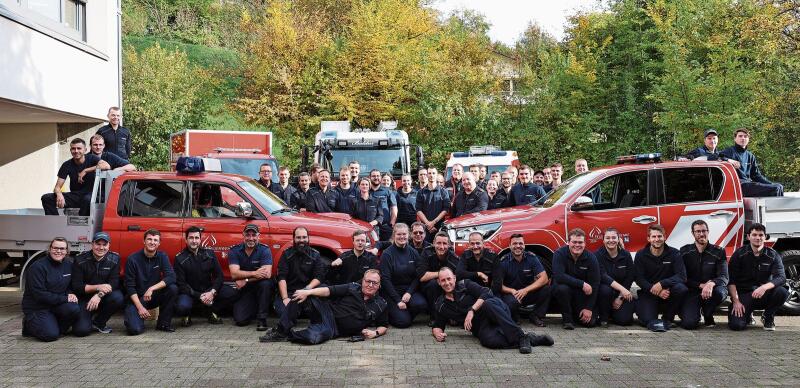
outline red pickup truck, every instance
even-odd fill
[[[88,217],[73,215],[45,216],[42,209],[21,209],[0,211],[0,269],[4,274],[2,279],[7,282],[20,275],[24,283],[24,269],[35,260],[46,256],[48,244],[53,237],[60,236],[67,238],[71,251],[75,253],[91,249],[91,236],[102,229],[111,235],[111,250],[119,253],[123,261],[132,253],[143,248],[143,233],[153,227],[161,232],[161,249],[172,258],[185,247],[183,230],[194,225],[204,228],[203,245],[216,251],[219,260],[227,275],[227,254],[229,247],[242,242],[242,230],[246,224],[253,223],[260,227],[262,243],[270,247],[276,265],[281,255],[292,243],[292,230],[299,226],[307,227],[310,237],[310,245],[319,251],[324,258],[331,260],[352,247],[352,234],[356,229],[373,230],[366,223],[338,213],[316,214],[291,210],[279,199],[252,179],[238,175],[205,172],[194,174],[180,174],[172,172],[99,172],[95,183],[91,213]],[[372,233],[370,243],[374,243],[378,237]]]
[[[800,199],[792,196],[773,198],[743,198],[739,179],[733,166],[726,162],[660,162],[644,155],[621,164],[596,169],[573,177],[548,194],[540,206],[527,205],[481,212],[446,221],[444,228],[454,242],[456,253],[461,254],[467,247],[468,235],[474,231],[483,233],[487,248],[502,254],[508,252],[510,236],[519,232],[524,236],[528,249],[543,258],[545,267],[550,270],[553,251],[566,244],[567,232],[574,228],[582,228],[587,234],[587,248],[594,251],[601,246],[604,228],[618,228],[626,249],[634,253],[646,245],[647,225],[656,223],[661,224],[667,229],[667,244],[677,248],[694,241],[689,227],[694,220],[703,219],[708,223],[710,230],[709,241],[725,248],[729,256],[744,243],[745,227],[754,222],[764,223],[770,237],[768,244],[782,253],[791,294],[784,310],[800,315]]]

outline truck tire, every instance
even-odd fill
[[[43,251],[33,252],[26,252],[25,254],[28,258],[24,265],[20,274],[20,281],[19,279],[20,290],[23,291],[25,290],[25,285],[26,271],[30,266],[35,261],[47,256],[48,251],[44,250]]]
[[[787,287],[789,291],[789,298],[780,311],[785,315],[800,315],[800,250],[789,250],[787,251],[781,252],[787,280],[785,287]]]

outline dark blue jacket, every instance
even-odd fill
[[[320,188],[316,187],[312,187],[308,192],[305,199],[305,207],[307,211],[317,213],[323,213],[334,212],[338,207],[339,195],[337,191],[329,187],[325,192]]]
[[[727,258],[724,249],[718,246],[712,244],[708,244],[705,250],[700,254],[694,242],[681,247],[680,252],[686,269],[687,277],[686,285],[691,290],[698,290],[700,284],[712,280],[716,286],[727,286],[729,278]]]
[[[472,251],[468,249],[462,253],[455,272],[458,279],[468,279],[485,286],[491,286],[494,273],[499,262],[497,255],[493,252],[484,248],[481,254],[481,258],[477,259]],[[484,273],[489,279],[487,284],[483,284],[481,279],[477,275],[478,271]]]
[[[131,163],[126,159],[122,158],[115,154],[105,151],[100,155],[94,155],[100,157],[100,159],[107,162],[112,170],[126,165]]]
[[[703,145],[687,153],[685,157],[691,160],[701,157],[706,156],[707,160],[712,161],[722,160],[724,161],[729,159],[725,156],[720,154],[718,149],[713,151],[709,150],[705,145]]]
[[[163,251],[157,251],[153,257],[149,258],[144,254],[144,250],[140,250],[128,256],[125,269],[125,283],[128,296],[136,294],[141,296],[152,286],[163,280],[167,286],[175,284],[176,280],[176,276],[168,257]]]
[[[305,192],[300,189],[295,189],[291,194],[290,200],[288,204],[291,208],[298,210],[302,208],[305,208],[306,204],[306,199],[312,188]]]
[[[119,290],[120,267],[119,266],[120,258],[117,253],[109,252],[99,260],[95,259],[91,250],[78,255],[73,263],[72,276],[72,288],[74,293],[79,297],[86,297],[93,296],[85,293],[85,286],[90,285],[109,284],[113,290]]]
[[[577,260],[573,260],[568,245],[555,250],[553,257],[553,275],[554,283],[566,285],[582,293],[582,288],[584,283],[589,284],[592,288],[592,294],[587,298],[585,308],[591,310],[594,308],[596,301],[601,280],[601,271],[597,260],[593,253],[586,250],[579,256]]]
[[[635,262],[636,274],[636,282],[639,287],[646,292],[649,292],[654,283],[660,282],[662,288],[669,288],[677,284],[686,282],[686,270],[680,253],[677,249],[664,245],[664,250],[660,256],[654,256],[650,250],[650,244],[647,244],[644,248],[637,252]]]
[[[194,299],[199,299],[200,295],[213,289],[219,292],[222,287],[224,275],[221,267],[212,249],[200,247],[196,255],[187,247],[177,254],[174,263],[174,268],[176,275],[176,282],[180,293],[188,295]]]
[[[286,281],[287,291],[290,297],[296,290],[305,288],[311,281],[315,279],[323,283],[326,280],[327,266],[322,260],[318,251],[310,247],[303,251],[292,247],[283,252],[278,264],[277,279]]]
[[[406,293],[413,294],[417,289],[419,282],[419,278],[416,274],[416,264],[421,258],[418,252],[407,244],[407,245],[401,248],[394,244],[382,252],[380,261],[381,279],[381,294],[390,302],[396,304],[401,300],[402,294]]]
[[[457,282],[453,291],[454,297],[452,301],[446,298],[442,293],[434,303],[435,313],[435,323],[433,327],[444,330],[446,325],[449,321],[453,321],[462,328],[467,314],[478,299],[485,300],[494,297],[492,291],[488,288],[480,285],[468,279],[464,279]],[[483,315],[480,309],[474,315],[480,319]],[[473,324],[474,330],[478,329],[480,325]]]
[[[396,199],[392,192],[385,187],[381,186],[377,189],[370,189],[371,195],[380,200],[382,208],[383,214],[383,219],[385,224],[389,224],[391,217],[391,208],[397,206]]]
[[[729,284],[736,286],[738,292],[750,292],[768,282],[773,283],[775,287],[782,287],[786,282],[786,276],[781,256],[773,249],[768,247],[764,247],[760,255],[755,257],[750,244],[746,244],[735,251],[732,256],[729,264],[730,276],[730,280]]]
[[[618,252],[616,257],[612,258],[605,247],[601,247],[594,252],[601,270],[601,283],[609,286],[615,281],[630,291],[631,286],[635,279],[636,273],[632,256],[627,250],[618,247]]]
[[[400,190],[396,191],[396,198],[398,210],[398,217],[397,215],[398,222],[413,223],[416,219],[416,206],[418,191],[414,189],[407,193],[404,193],[401,188]]]
[[[350,199],[350,215],[355,218],[366,222],[377,221],[376,226],[380,226],[385,221],[382,210],[384,201],[384,199],[375,197],[371,195],[365,200],[360,196]]]
[[[417,195],[416,210],[423,213],[428,220],[432,220],[438,216],[443,211],[449,211],[450,205],[450,197],[448,191],[438,185],[436,189],[432,190],[427,187],[421,190]]]
[[[456,195],[451,210],[451,217],[458,217],[463,215],[487,210],[488,206],[488,195],[483,189],[475,188],[470,194],[466,194],[466,190],[461,190]]]
[[[353,250],[345,251],[341,256],[342,264],[336,267],[331,266],[328,272],[328,284],[333,285],[344,284],[356,282],[360,282],[365,272],[370,269],[378,269],[378,261],[375,255],[367,251],[362,252],[361,256],[357,256]]]
[[[291,207],[292,196],[296,189],[295,187],[290,184],[287,184],[286,188],[281,187],[279,183],[275,183],[277,184],[272,185],[274,189],[270,189],[271,193],[272,192],[281,199],[282,199],[287,206]]]
[[[741,181],[747,182],[752,181],[767,184],[774,184],[762,175],[755,156],[752,152],[746,150],[738,145],[734,145],[723,150],[720,154],[731,160],[735,160],[739,162],[741,166],[737,169],[737,173]]]
[[[437,272],[444,267],[450,268],[455,275],[459,261],[459,257],[455,255],[452,249],[448,249],[443,259],[439,258],[434,247],[431,246],[425,249],[424,249],[421,255],[421,260],[417,261],[416,270],[417,275],[420,279],[426,272]]]
[[[542,187],[533,183],[523,184],[520,182],[515,185],[511,188],[509,201],[511,206],[516,206],[528,204],[535,204],[538,200],[546,195],[546,193]]]
[[[491,210],[501,208],[508,207],[510,201],[509,194],[505,192],[502,188],[498,189],[498,190],[493,198],[489,198],[487,193],[488,204],[487,209]]]
[[[278,183],[276,182],[271,181],[268,183],[260,178],[256,181],[268,190],[273,193],[277,195],[276,191],[280,192],[282,189]]]
[[[72,292],[71,286],[72,266],[72,261],[65,258],[63,262],[58,262],[48,256],[32,263],[26,271],[26,281],[25,288],[21,304],[23,312],[26,314],[52,308],[67,302],[67,295]]]
[[[98,129],[99,130],[95,133],[101,135],[104,139],[105,145],[105,149],[109,152],[113,153],[122,158],[128,160],[130,160],[132,140],[130,130],[119,125],[116,131],[112,128],[110,124],[108,124]]]
[[[501,295],[502,286],[504,286],[518,290],[529,286],[534,283],[537,279],[545,270],[538,256],[531,252],[524,251],[522,259],[519,262],[514,258],[512,253],[510,252],[503,256],[497,268],[493,281],[492,289],[497,295]]]
[[[355,185],[351,185],[349,189],[343,189],[338,186],[334,189],[337,191],[338,195],[337,209],[335,211],[343,213],[350,214],[351,210],[350,206],[353,198],[356,198],[360,193],[358,189]]]

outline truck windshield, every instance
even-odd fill
[[[488,178],[494,171],[501,173],[505,172],[510,165],[486,165],[487,171],[486,177]],[[447,167],[446,175],[445,179],[447,180],[452,177],[452,166]],[[469,172],[469,165],[464,163],[464,172]]]
[[[577,191],[584,189],[586,184],[598,176],[601,172],[587,172],[575,176],[564,182],[556,189],[550,192],[545,198],[542,207],[548,208],[556,204],[562,203],[567,198]]]
[[[262,159],[224,158],[220,158],[221,167],[223,172],[227,173],[243,175],[258,180],[260,167],[262,164],[267,163],[272,166],[272,182],[278,182],[278,168],[274,159]]]
[[[404,151],[402,147],[397,148],[383,149],[358,149],[336,148],[331,150],[333,157],[329,166],[333,175],[337,178],[339,170],[343,167],[347,167],[351,161],[359,161],[361,173],[366,174],[371,170],[376,169],[382,172],[388,172],[396,177],[400,177],[404,172]]]
[[[290,210],[285,203],[262,185],[253,180],[248,181],[241,181],[238,185],[256,201],[262,209],[271,214],[284,210],[288,211]]]

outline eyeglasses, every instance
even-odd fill
[[[262,174],[271,174],[271,171],[267,170],[263,170],[259,172]]]
[[[698,234],[706,234],[710,231],[708,230],[696,230],[694,231],[693,232],[693,233]]]
[[[380,282],[378,281],[368,280],[364,280],[364,282],[368,285],[372,286],[376,286],[380,284]]]
[[[422,231],[415,231],[413,232],[412,233],[412,234],[417,235],[422,235],[426,232]]]

